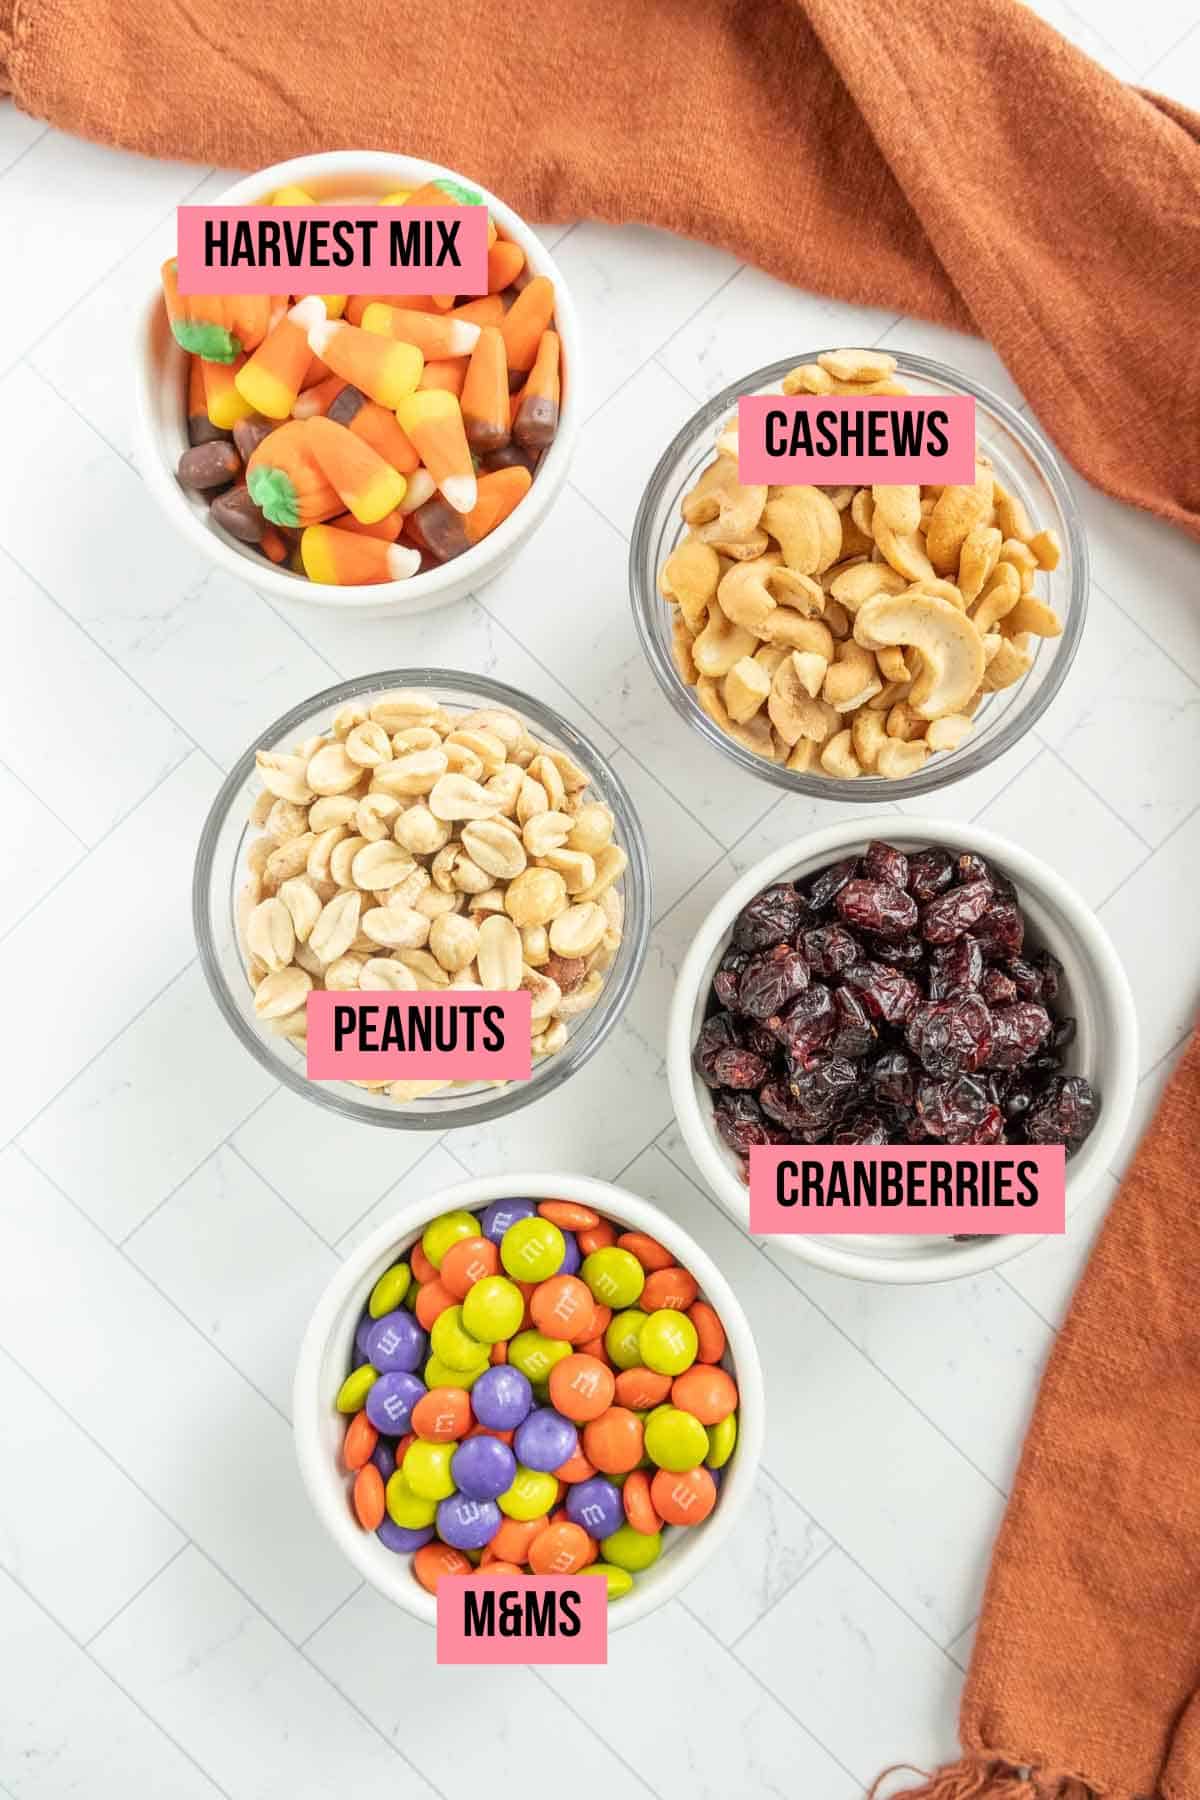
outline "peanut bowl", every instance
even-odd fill
[[[1000,543],[1022,560],[1035,560],[1013,533],[1014,520],[1029,519],[1031,534],[1052,533],[1057,546],[1057,566],[1032,572],[1033,594],[1062,629],[1056,634],[1002,638],[1003,619],[980,626],[972,656],[1001,651],[1003,662],[987,663],[965,718],[929,723],[905,714],[903,672],[894,662],[886,675],[882,655],[861,703],[829,684],[852,681],[850,657],[872,659],[855,641],[859,583],[878,567],[894,593],[916,572],[915,564],[902,579],[856,521],[849,490],[792,489],[838,517],[845,549],[821,567],[818,582],[783,567],[779,592],[741,593],[780,553],[755,547],[751,533],[734,547],[741,562],[719,555],[721,595],[704,602],[709,576],[695,589],[695,607],[668,603],[662,588],[667,561],[690,534],[681,509],[721,448],[728,456],[734,447],[728,433],[741,396],[778,392],[786,374],[837,353],[812,350],[755,371],[701,407],[664,451],[641,500],[632,535],[629,570],[635,623],[647,656],[667,699],[688,725],[749,774],[786,790],[841,803],[876,803],[916,797],[980,771],[1006,752],[1042,716],[1063,683],[1082,637],[1088,594],[1088,554],[1077,512],[1055,454],[1036,426],[995,395],[939,363],[907,354],[895,356],[894,376],[915,394],[974,397],[977,450],[1008,498],[993,510],[992,567]],[[735,651],[764,690],[760,703],[743,678],[735,696],[727,684],[739,678],[724,666]],[[777,597],[779,618],[800,623],[789,634],[764,621]],[[891,774],[873,773],[885,735]],[[726,581],[731,575],[740,596],[727,595],[737,621],[724,611]],[[845,604],[837,600],[837,572],[849,575]],[[991,600],[984,591],[977,604],[998,613],[1003,597]],[[915,638],[888,639],[892,657]],[[928,730],[940,747],[928,754],[921,748]],[[865,744],[849,744],[861,721]],[[951,607],[946,597],[935,597],[934,611]],[[757,532],[763,546],[775,541],[767,530]],[[840,659],[821,669],[826,651]],[[703,654],[693,624],[706,634]],[[697,657],[715,672],[703,678]],[[809,663],[793,675],[806,649]],[[866,716],[879,705],[879,725]],[[971,636],[964,606],[961,630]]]

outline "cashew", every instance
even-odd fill
[[[973,729],[972,719],[964,714],[950,714],[930,723],[925,734],[925,741],[931,752],[952,751],[958,748]]]
[[[793,652],[778,668],[771,683],[767,709],[769,720],[786,747],[791,747],[802,738],[817,738],[819,732],[822,741],[830,734],[826,724],[833,708],[825,708],[816,698],[827,664],[824,659]],[[816,675],[815,685],[810,685]]]
[[[957,570],[964,540],[975,526],[988,521],[993,506],[993,479],[989,470],[977,469],[976,481],[969,486],[952,485],[945,487],[932,511],[926,541],[926,551],[934,569],[941,575],[949,575]]]
[[[676,672],[685,685],[694,686],[698,673],[692,652],[693,634],[686,619],[677,611],[671,619],[671,655]]]
[[[837,380],[858,383],[885,380],[895,372],[897,365],[895,357],[881,350],[845,349],[820,353],[817,359],[819,367]]]
[[[731,719],[738,723],[744,723],[756,713],[771,693],[771,679],[751,656],[740,659],[724,678],[722,693],[726,708]]]
[[[693,630],[698,629],[705,619],[707,605],[715,595],[720,577],[720,561],[715,550],[695,537],[688,537],[673,550],[659,578],[659,589],[664,598],[676,604]]]
[[[785,766],[791,772],[820,774],[820,747],[813,739],[801,738],[790,751]]]
[[[1018,497],[1010,493],[998,482],[994,482],[993,491],[994,522],[1005,538],[1015,538],[1027,543],[1033,538],[1033,529],[1023,503]]]
[[[727,729],[731,738],[752,753],[771,761],[779,760],[779,754],[767,715],[760,713],[743,723],[731,720]]]
[[[889,644],[913,645],[921,652],[922,668],[913,685],[909,703],[926,720],[957,711],[981,683],[984,668],[981,635],[972,621],[946,600],[920,594],[878,597],[864,604],[855,618],[855,639],[867,649],[877,649]]]
[[[907,700],[896,703],[887,713],[885,723],[885,732],[888,737],[906,741],[923,738],[927,723],[917,715]]]
[[[808,651],[832,660],[835,639],[827,622],[805,617],[789,607],[780,606],[772,613],[766,628],[767,644],[784,646],[789,649]],[[825,608],[828,615],[829,602]]]
[[[889,737],[880,745],[876,763],[876,772],[887,779],[898,779],[917,772],[928,758],[929,752],[927,745],[922,741],[905,742]]]
[[[1029,546],[1035,557],[1039,568],[1046,571],[1052,571],[1057,568],[1061,557],[1061,545],[1057,533],[1050,528],[1038,532],[1028,540]]]
[[[1010,640],[1002,637],[998,649],[988,662],[982,683],[983,688],[987,691],[997,691],[1012,685],[1026,674],[1032,665],[1033,657],[1028,648],[1028,636]]]
[[[971,613],[972,620],[980,634],[986,636],[998,622],[1014,609],[1020,598],[1020,578],[1015,566],[1005,560],[997,564]]]
[[[708,608],[708,621],[704,629],[692,642],[691,649],[695,665],[701,676],[710,678],[723,677],[742,658],[752,655],[759,641],[755,634],[731,621],[718,603]]]
[[[822,698],[840,713],[851,712],[881,691],[882,686],[874,656],[851,638],[837,647],[834,663],[828,668],[822,690]]]
[[[841,516],[828,497],[818,487],[799,485],[772,489],[761,517],[763,527],[779,544],[784,563],[793,571],[812,576],[839,560],[842,539]]]
[[[887,563],[911,582],[936,573],[926,552],[925,541],[917,529],[903,534],[895,532],[877,513],[872,520],[875,540]]]
[[[702,543],[724,549],[730,545],[745,544],[756,533],[767,498],[766,486],[743,486],[738,482],[736,460],[728,456],[720,456],[704,472],[682,503],[682,515]]]
[[[911,584],[905,591],[920,593],[947,600],[960,611],[967,611],[960,589],[956,585],[948,580],[935,577],[927,577]]]
[[[836,733],[825,745],[820,758],[821,767],[828,775],[842,779],[853,779],[858,777],[862,772],[853,750],[851,729],[845,729]]]
[[[888,646],[876,652],[876,662],[880,673],[887,682],[910,682],[913,677],[906,661],[904,652],[899,646]]]
[[[887,564],[860,562],[835,577],[830,588],[832,595],[853,615],[866,600],[880,593],[901,593],[906,585],[906,578]]]
[[[815,652],[792,652],[792,661],[802,687],[810,698],[816,698],[821,690],[829,664],[829,659]]]
[[[1001,628],[1005,636],[1014,637],[1026,632],[1041,637],[1055,637],[1061,635],[1063,626],[1053,609],[1031,594],[1023,594],[1009,614],[1004,618]]]
[[[862,770],[869,772],[875,769],[879,751],[887,736],[883,714],[868,707],[863,707],[856,712],[851,723],[851,734],[853,751]]]
[[[786,395],[803,394],[827,394],[833,392],[833,379],[817,362],[798,365],[786,374],[781,383],[782,392]]]
[[[772,613],[778,604],[786,604],[806,615],[822,612],[825,598],[820,588],[806,577],[781,564],[778,553],[772,552],[752,561],[736,564],[722,577],[717,590],[717,603],[729,620],[761,637]]]
[[[1001,535],[997,528],[981,524],[972,528],[964,539],[959,558],[957,586],[968,609],[979,596],[994,570],[1000,555]]]
[[[902,535],[918,531],[921,520],[921,499],[919,485],[873,485],[874,519],[881,520],[895,533]]]

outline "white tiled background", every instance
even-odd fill
[[[0,297],[0,599],[7,625],[0,741],[0,916],[12,1056],[0,1093],[0,1790],[12,1800],[317,1800],[382,1787],[408,1800],[570,1789],[580,1800],[774,1795],[848,1800],[888,1761],[952,1753],[955,1706],[989,1554],[1040,1366],[1121,1165],[1060,1241],[981,1279],[928,1290],[878,1289],[808,1272],[739,1232],[704,1193],[674,1131],[662,1064],[662,1024],[673,971],[696,923],[733,872],[833,813],[751,782],[686,735],[644,667],[628,616],[625,533],[655,456],[700,399],[746,369],[817,341],[898,344],[956,362],[1011,396],[1013,387],[989,349],[924,324],[791,291],[705,246],[588,224],[548,231],[589,330],[589,416],[569,488],[535,542],[481,600],[407,625],[285,613],[211,570],[163,523],[137,475],[126,364],[131,313],[170,243],[175,203],[220,193],[228,173],[146,162],[70,141],[0,104],[0,218],[15,255]],[[431,1636],[361,1587],[317,1529],[294,1469],[288,1420],[290,1363],[308,1308],[342,1252],[402,1200],[472,1174],[524,1163],[618,1178],[672,1209],[724,1265],[757,1325],[771,1396],[765,1475],[728,1560],[654,1618],[614,1638],[607,1670],[437,1672]],[[646,973],[623,1025],[577,1081],[498,1128],[433,1141],[338,1124],[281,1089],[237,1048],[206,994],[192,943],[188,891],[195,839],[223,770],[273,716],[338,677],[425,660],[493,673],[562,707],[620,767],[641,808],[656,859],[656,924]],[[1098,909],[1129,970],[1141,1019],[1143,1080],[1126,1154],[1149,1115],[1193,1013],[1200,967],[1200,550],[1077,483],[1096,570],[1087,635],[1073,674],[1035,735],[984,776],[947,790],[935,807],[1006,831],[1063,870]],[[1200,33],[1193,0],[1044,2],[1055,26],[1116,72],[1200,105]]]

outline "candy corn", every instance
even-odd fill
[[[512,284],[524,269],[526,260],[524,251],[510,240],[499,240],[489,249],[487,262],[489,294],[497,295]]]
[[[291,415],[312,361],[312,354],[308,340],[308,327],[326,317],[323,301],[310,296],[286,312],[234,378],[238,391],[254,409],[269,418],[283,420]]]
[[[287,527],[303,526],[336,516],[347,506],[314,457],[310,432],[315,420],[286,422],[262,441],[254,451],[246,468],[246,482],[251,497],[271,524]]]
[[[412,576],[420,566],[420,554],[407,546],[325,525],[307,527],[301,539],[300,552],[304,570],[310,580],[321,584],[354,586],[404,580]]]
[[[385,542],[395,542],[401,535],[404,529],[406,515],[400,506],[379,520],[366,524],[356,520],[350,512],[339,515],[329,522],[334,529],[349,531],[375,538]]]
[[[191,355],[188,364],[188,407],[187,430],[189,443],[193,446],[221,439],[225,433],[209,418],[205,391],[204,366],[200,358]]]
[[[479,335],[479,326],[469,321],[375,303],[367,307],[362,320],[362,327],[367,331],[413,345],[428,359],[435,360],[471,354]]]
[[[510,386],[520,386],[520,378],[533,367],[542,335],[550,325],[553,315],[555,297],[553,283],[546,277],[538,276],[533,278],[517,297],[506,315],[501,329],[504,337],[510,374]]]
[[[394,410],[404,398],[416,389],[423,367],[423,354],[415,347],[342,322],[329,320],[313,325],[308,334],[310,350],[325,362],[331,371],[341,376],[380,404]]]
[[[367,443],[400,473],[407,475],[418,468],[420,459],[415,449],[400,426],[394,413],[370,400],[356,388],[344,383],[339,392],[329,406],[324,409],[327,417],[348,428]]]
[[[418,385],[419,390],[440,389],[457,398],[461,398],[468,368],[468,357],[459,357],[439,361],[427,362]]]
[[[468,321],[481,327],[499,325],[503,320],[505,313],[504,303],[499,294],[488,294],[456,306],[450,315],[451,319]]]
[[[510,436],[508,373],[504,339],[501,331],[494,327],[484,327],[472,354],[462,392],[461,405],[468,443],[472,451],[481,455],[507,444]]]
[[[308,435],[307,448],[347,509],[362,523],[373,523],[392,511],[405,496],[406,479],[368,443],[341,424],[319,415],[305,422],[302,428]]]
[[[456,511],[466,514],[476,505],[477,484],[459,402],[453,395],[441,390],[427,390],[411,394],[401,400],[396,409],[398,419],[445,498]]]
[[[442,498],[432,498],[409,516],[408,534],[439,562],[450,560],[482,540],[512,512],[530,488],[532,478],[525,468],[513,467],[479,477],[477,503],[467,515],[459,514]]]
[[[210,421],[222,431],[231,430],[234,424],[256,410],[236,388],[236,376],[247,360],[239,355],[233,362],[229,363],[204,360],[201,364],[207,411]]]
[[[437,490],[432,477],[427,469],[421,466],[408,479],[408,486],[405,496],[398,509],[402,515],[409,515],[434,496]]]
[[[348,385],[342,377],[335,375],[328,375],[311,387],[305,387],[297,398],[292,410],[293,417],[299,419],[307,418],[328,412],[334,400]]]
[[[525,448],[532,451],[541,451],[553,441],[558,425],[560,390],[559,367],[559,338],[552,329],[543,333],[533,367],[522,391],[522,396],[512,427],[512,436]]]

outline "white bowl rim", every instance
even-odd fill
[[[483,584],[539,525],[565,481],[581,421],[581,326],[563,272],[534,230],[511,207],[471,177],[430,161],[387,152],[335,150],[290,159],[245,176],[220,194],[213,205],[249,204],[264,191],[343,171],[389,178],[399,186],[417,185],[445,176],[476,189],[507,234],[520,245],[533,265],[554,282],[556,323],[569,376],[564,386],[557,433],[538,466],[538,473],[520,505],[483,541],[451,561],[406,580],[360,587],[313,583],[234,548],[206,526],[192,510],[161,453],[155,421],[154,382],[145,348],[162,302],[157,282],[140,310],[134,357],[136,408],[141,468],[147,483],[174,526],[222,570],[274,599],[359,613],[386,612],[416,615],[453,601]]]
[[[327,1400],[321,1394],[321,1365],[325,1345],[342,1310],[358,1291],[365,1305],[367,1272],[382,1258],[395,1256],[429,1220],[456,1207],[471,1210],[516,1195],[545,1200],[566,1195],[662,1242],[693,1275],[722,1320],[739,1387],[738,1442],[721,1485],[719,1502],[707,1521],[677,1539],[660,1561],[637,1578],[631,1592],[609,1610],[609,1632],[636,1622],[677,1595],[722,1546],[749,1500],[761,1461],[765,1428],[765,1389],[760,1357],[743,1307],[712,1257],[665,1209],[613,1183],[573,1173],[542,1170],[471,1178],[402,1208],[353,1251],[334,1274],[318,1302],[300,1345],[293,1386],[293,1435],[302,1478],[312,1504],[330,1536],[365,1580],[411,1615],[432,1626],[436,1621],[436,1600],[411,1575],[407,1558],[389,1553],[391,1563],[381,1563],[373,1535],[354,1524],[347,1504],[343,1472],[330,1462],[316,1423]],[[384,1571],[395,1571],[393,1581],[383,1579]]]
[[[702,1112],[692,1067],[692,1034],[700,982],[708,963],[741,908],[763,888],[803,863],[838,855],[875,837],[894,842],[916,840],[974,851],[994,859],[1018,884],[1047,893],[1067,916],[1100,991],[1118,1022],[1117,1080],[1106,1088],[1098,1124],[1066,1169],[1069,1211],[1104,1174],[1126,1130],[1138,1081],[1138,1020],[1127,976],[1108,935],[1075,888],[1045,862],[1010,839],[971,823],[892,813],[842,822],[794,839],[763,857],[734,882],[700,924],[677,976],[669,1013],[667,1039],[668,1080],[675,1113],[686,1143],[714,1196],[744,1229],[747,1217],[746,1191],[717,1152],[714,1131]],[[863,1256],[850,1247],[855,1239],[806,1235],[772,1237],[769,1243],[828,1272],[889,1284],[922,1284],[970,1276],[1002,1264],[1043,1240],[1031,1235],[1009,1234],[929,1251],[914,1259]]]

